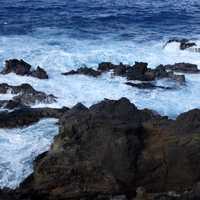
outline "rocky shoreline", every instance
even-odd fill
[[[50,150],[37,157],[34,163],[34,173],[23,182],[18,189],[12,191],[7,189],[1,190],[0,195],[0,199],[25,200],[41,199],[45,200],[82,199],[160,199],[190,199],[192,200],[200,198],[199,174],[200,156],[199,150],[200,146],[200,110],[196,109],[182,114],[175,120],[171,120],[156,113],[148,109],[140,110],[126,98],[123,98],[117,101],[111,100],[105,100],[88,108],[81,104],[78,104],[70,109],[44,109],[31,108],[14,111],[8,114],[0,113],[1,122],[0,126],[12,128],[16,125],[21,126],[28,125],[39,120],[44,117],[50,117],[59,118],[59,134],[55,138]]]
[[[14,190],[4,188],[0,192],[0,199],[5,200],[90,200],[193,200],[200,199],[200,150],[200,109],[195,109],[181,114],[174,121],[166,116],[162,116],[154,111],[147,109],[140,110],[126,98],[115,100],[106,99],[88,108],[80,103],[71,108],[64,107],[59,109],[51,108],[30,108],[38,102],[51,103],[56,102],[56,97],[52,94],[48,94],[35,90],[30,84],[24,84],[17,86],[13,86],[6,84],[0,84],[0,93],[5,95],[8,91],[15,95],[12,100],[1,100],[0,107],[8,110],[0,111],[0,128],[11,128],[28,126],[44,118],[58,118],[59,133],[55,138],[50,150],[37,157],[34,162],[34,172],[21,183],[19,187]],[[199,73],[197,66],[189,63],[177,63],[173,65],[161,65],[153,69],[148,68],[146,63],[136,63],[132,66],[122,64],[116,65],[107,62],[99,64],[98,70],[87,67],[64,73],[64,75],[71,75],[80,74],[97,77],[109,71],[115,76],[121,76],[127,79],[126,84],[142,89],[172,89],[167,87],[154,85],[154,80],[165,78],[182,84],[186,82],[184,74],[178,75],[174,72],[191,73]],[[37,73],[24,61],[14,59],[7,61],[3,74],[13,72],[19,75],[26,75],[39,78],[43,77],[50,78],[41,67]],[[129,81],[133,80],[142,81],[138,84]],[[34,72],[38,76],[33,76]]]

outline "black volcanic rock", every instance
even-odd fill
[[[32,66],[24,61],[25,60],[10,59],[5,61],[5,66],[3,70],[2,69],[1,74],[8,74],[13,72],[14,73],[18,75],[24,76],[24,75],[28,76],[32,76],[41,79],[48,79],[48,76],[46,71],[40,67],[36,67],[38,68],[35,70],[31,70]]]
[[[68,112],[61,120],[60,134],[56,138],[51,150],[41,159],[35,164],[34,183],[34,190],[44,194],[48,194],[53,199],[59,199],[61,194],[63,199],[79,199],[83,197],[91,198],[97,194],[105,194],[109,195],[118,194],[134,195],[134,187],[142,185],[149,191],[158,192],[163,192],[172,190],[183,191],[190,187],[196,182],[200,172],[197,170],[200,165],[199,161],[200,155],[197,150],[200,143],[196,138],[196,130],[191,125],[191,129],[184,129],[187,133],[184,138],[174,128],[174,124],[179,122],[156,116],[152,113],[151,116],[145,112],[139,110],[125,98],[120,99],[122,100],[116,101],[106,100],[88,109],[82,109],[72,113]]]
[[[89,109],[79,106],[72,111],[67,112],[60,121],[61,125],[60,133],[56,138],[51,150],[41,159],[37,160],[35,167],[35,174],[33,174],[33,183],[29,183],[35,193],[39,192],[42,195],[46,195],[51,199],[77,199],[84,198],[89,199],[99,195],[113,195],[123,191],[129,192],[133,190],[133,184],[136,174],[136,160],[143,147],[143,142],[140,140],[143,135],[142,121],[144,113],[140,112],[137,108],[126,99],[123,98],[117,101],[106,100],[98,104],[93,106]]]

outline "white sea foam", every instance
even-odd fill
[[[181,51],[176,43],[169,44],[166,48],[162,48],[165,41],[148,42],[138,43],[134,41],[119,41],[108,38],[104,38],[97,40],[84,40],[72,39],[62,34],[58,35],[48,33],[48,36],[45,35],[45,30],[41,31],[30,36],[20,36],[0,37],[0,61],[3,67],[4,60],[11,58],[21,58],[35,66],[39,65],[47,70],[50,76],[50,80],[40,80],[29,77],[23,77],[12,74],[6,75],[0,75],[0,83],[5,82],[9,84],[16,85],[27,82],[31,84],[35,89],[53,94],[58,97],[58,102],[47,106],[55,107],[68,106],[70,107],[79,102],[84,103],[87,107],[105,98],[118,99],[121,97],[127,97],[140,108],[148,107],[155,110],[162,114],[174,117],[180,113],[196,107],[200,107],[200,93],[198,92],[200,88],[200,75],[186,75],[187,87],[181,87],[180,89],[171,91],[165,91],[161,89],[150,91],[133,88],[124,84],[125,78],[111,78],[108,73],[98,78],[87,77],[79,75],[69,76],[64,76],[60,73],[80,67],[84,64],[96,68],[99,62],[106,61],[110,61],[116,63],[123,62],[128,64],[132,64],[136,61],[148,62],[150,67],[153,68],[160,64],[172,64],[176,62],[188,62],[196,64],[200,67],[200,54],[187,51]],[[38,106],[45,106],[43,105],[35,105]]]
[[[57,120],[55,119],[45,119],[35,124],[25,128],[19,129],[21,128],[9,129],[0,129],[0,153],[1,151],[0,158],[0,187],[6,187],[13,188],[17,187],[22,180],[32,173],[32,162],[35,158],[35,157],[44,152],[48,150],[53,138],[58,132],[58,128],[56,124]]]

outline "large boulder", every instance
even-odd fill
[[[35,168],[33,187],[35,191],[40,191],[40,193],[48,195],[54,199],[68,199],[72,198],[79,199],[82,197],[92,197],[98,194],[117,194],[120,192],[128,192],[133,190],[133,184],[136,174],[136,167],[135,165],[137,158],[143,147],[140,137],[142,137],[141,116],[140,111],[125,98],[118,101],[105,100],[99,104],[93,106],[89,109],[85,108],[77,109],[73,109],[62,118],[61,123],[60,133],[56,138],[51,150],[44,158],[37,161]]]

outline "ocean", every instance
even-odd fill
[[[139,108],[150,108],[161,114],[174,118],[181,113],[200,106],[200,74],[186,74],[186,85],[174,90],[165,90],[161,89],[151,90],[140,90],[124,84],[126,78],[112,77],[109,73],[97,78],[82,76],[64,76],[60,73],[86,66],[96,68],[100,62],[107,61],[115,63],[134,64],[135,61],[148,63],[150,68],[154,68],[160,64],[173,64],[177,62],[187,62],[200,65],[200,53],[181,51],[176,43],[171,44],[164,48],[163,47],[167,40],[174,37],[191,39],[200,45],[200,0],[184,0],[180,1],[166,0],[77,0],[70,1],[56,0],[14,0],[6,1],[0,0],[0,69],[3,68],[5,60],[13,58],[23,59],[34,67],[41,66],[48,72],[50,78],[46,80],[41,80],[29,77],[18,76],[14,74],[0,75],[0,83],[7,83],[13,85],[18,85],[22,83],[29,83],[36,89],[58,97],[57,103],[47,105],[41,104],[33,107],[58,107],[66,106],[71,107],[79,102],[89,106],[106,98],[111,99],[118,99],[122,97],[126,97]],[[38,137],[32,137],[37,133],[31,131],[29,136],[34,145],[27,145],[23,148],[17,150],[19,157],[13,161],[13,151],[7,152],[10,147],[10,141],[6,138],[0,139],[4,144],[5,153],[0,159],[0,186],[14,187],[26,176],[31,173],[31,160],[37,155],[33,154],[39,147],[33,143],[38,141]],[[45,151],[50,144],[52,137],[41,147]],[[169,81],[161,80],[158,84],[169,85]],[[25,149],[30,149],[25,157],[22,153]],[[8,95],[2,95],[1,99],[12,98]],[[27,138],[16,145],[24,144]],[[17,139],[17,134],[9,137]],[[29,164],[22,162],[28,159]],[[43,135],[45,135],[45,128],[43,128]],[[21,134],[25,133],[22,128]],[[52,127],[54,132],[56,127]]]

